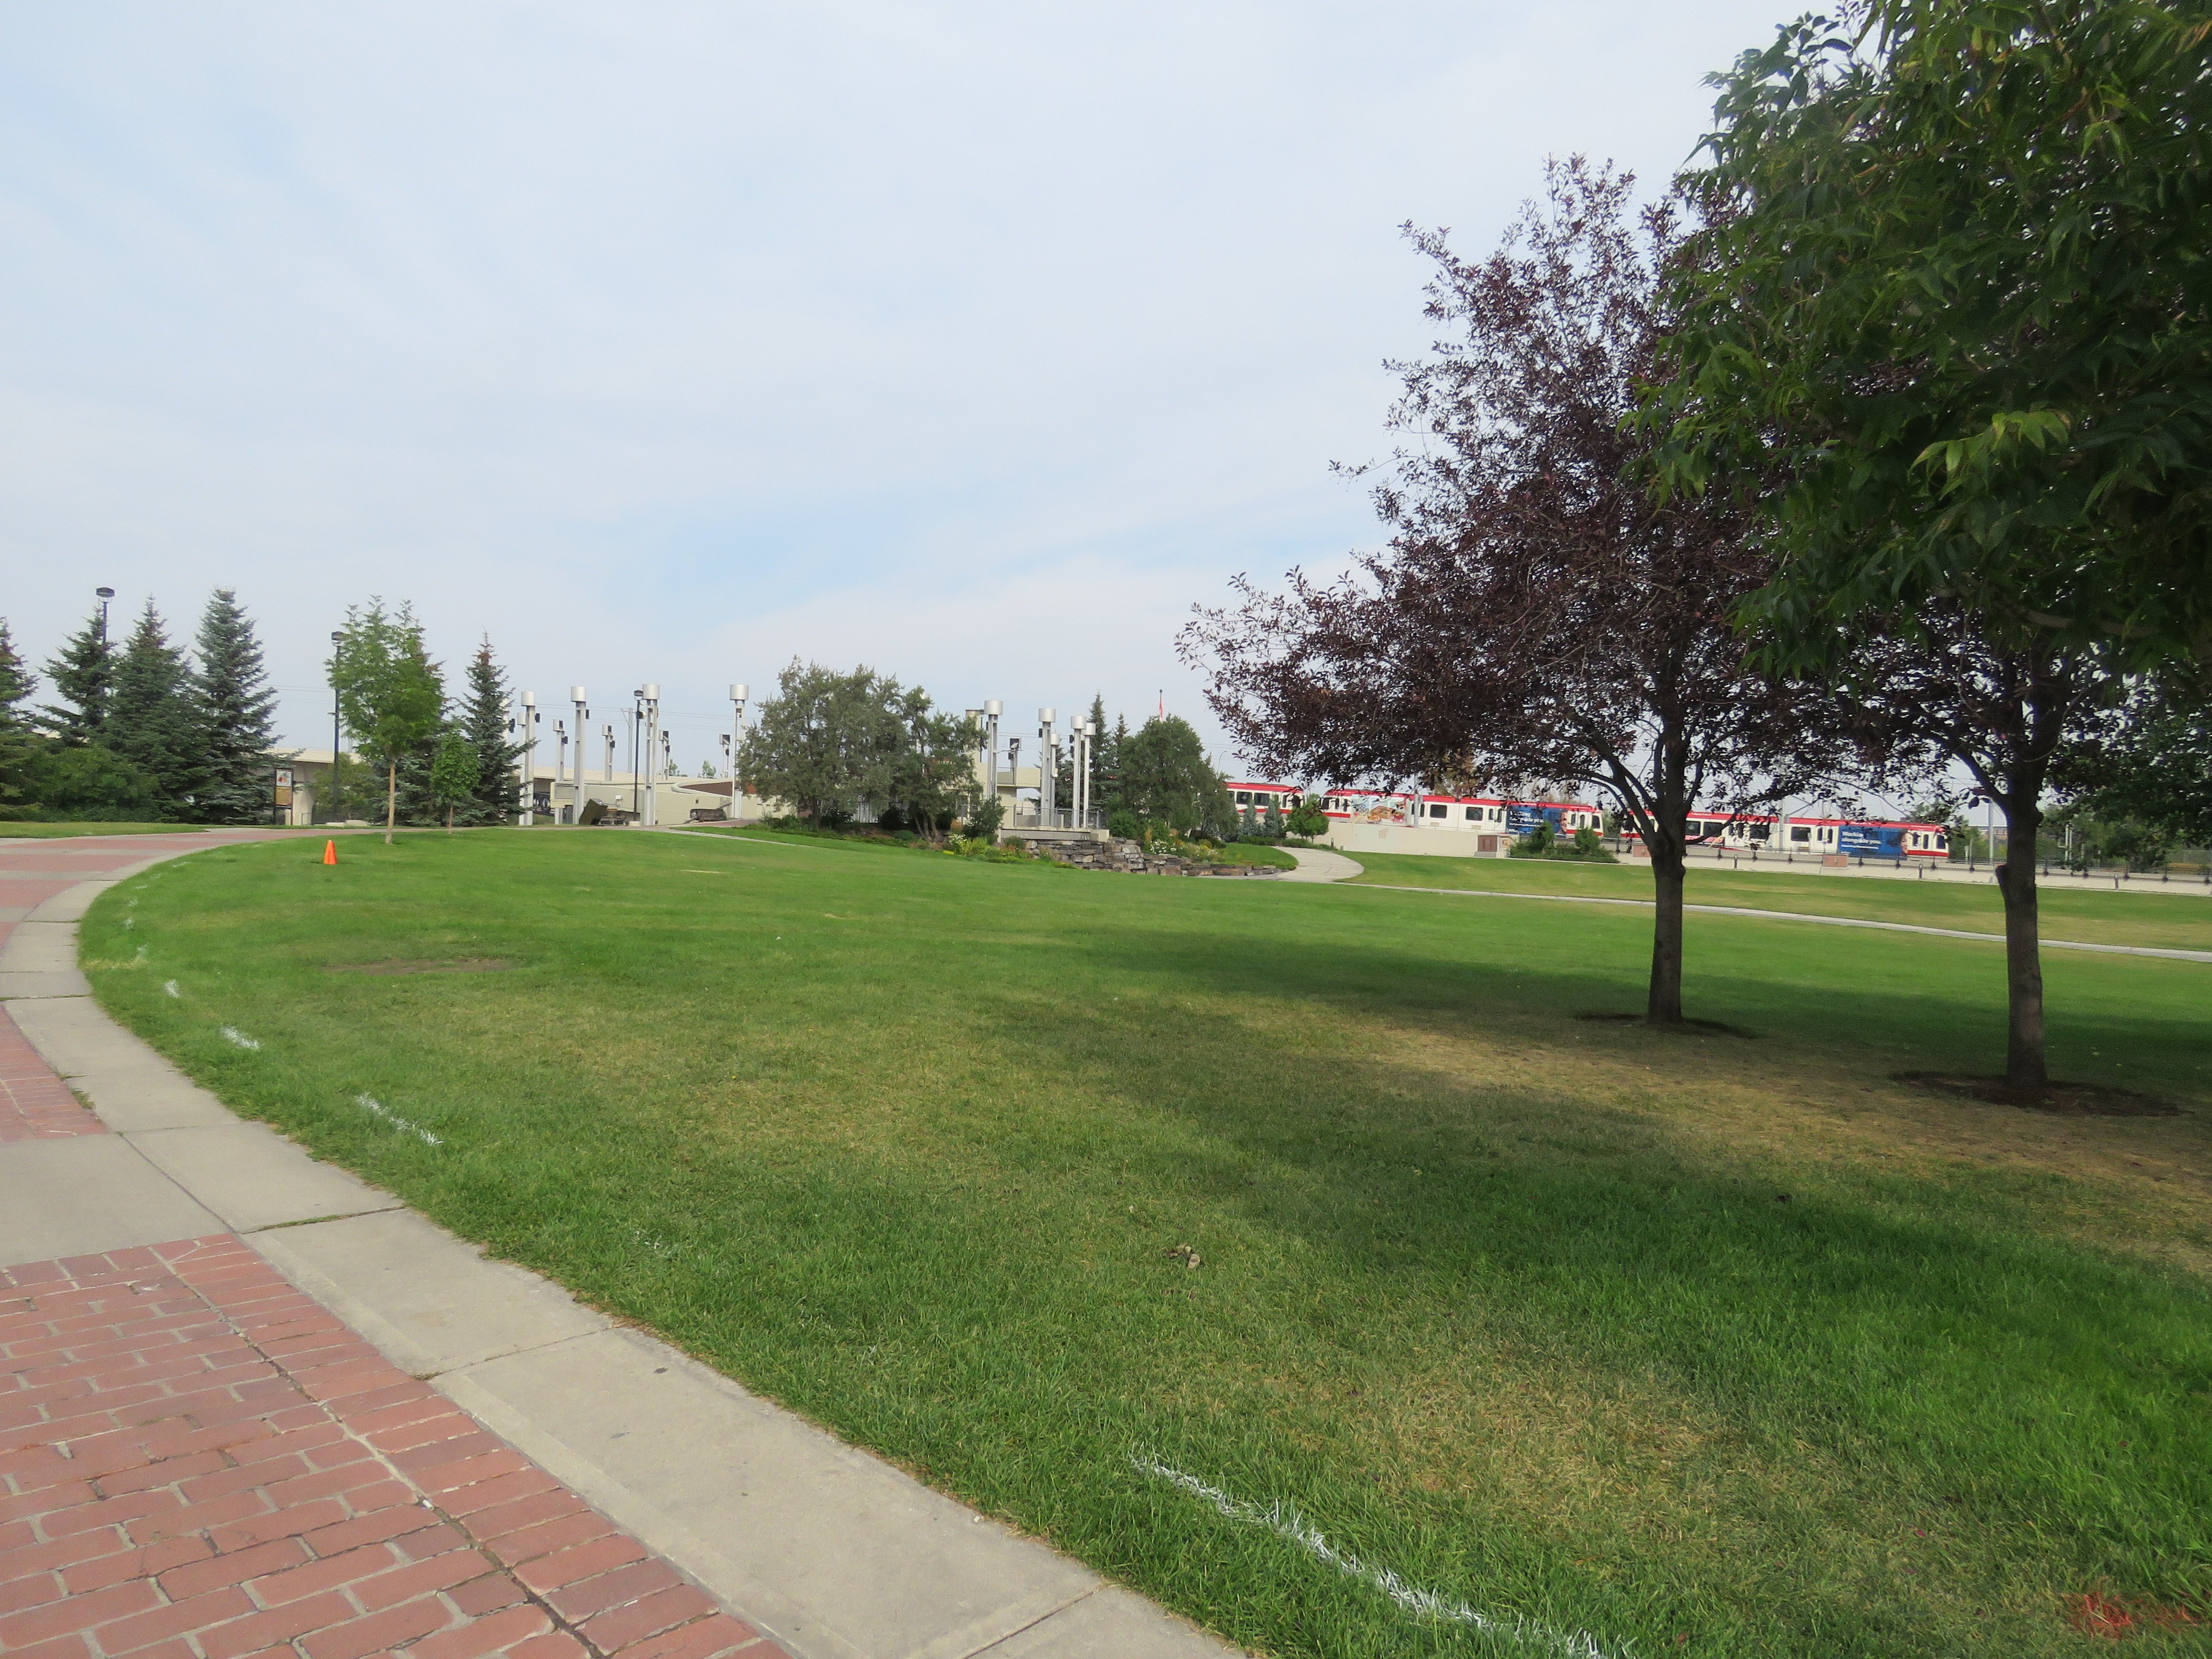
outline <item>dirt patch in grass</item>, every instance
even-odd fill
[[[515,964],[508,960],[495,958],[438,959],[396,959],[367,963],[327,964],[324,971],[386,976],[438,973],[484,973],[510,970]]]
[[[1925,1072],[1897,1073],[1893,1080],[1930,1091],[1995,1104],[2008,1105],[2068,1115],[2118,1116],[2172,1116],[2181,1115],[2179,1106],[2155,1097],[2114,1086],[2060,1081],[2049,1083],[2034,1103],[2014,1102],[2004,1078]]]

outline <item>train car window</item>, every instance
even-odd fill
[[[1480,819],[1482,816],[1481,809],[1474,807],[1464,808],[1463,817],[1467,820],[1472,821]]]
[[[1790,838],[1792,842],[1801,843],[1808,842],[1812,840],[1812,830],[1806,826],[1791,826],[1790,831]]]
[[[1431,804],[1429,808],[1429,816],[1435,819],[1447,817],[1448,808],[1441,804]]]

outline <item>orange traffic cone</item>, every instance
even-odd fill
[[[325,850],[321,862],[326,866],[336,866],[338,861],[334,839],[326,840]]]

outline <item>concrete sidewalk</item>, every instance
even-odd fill
[[[118,1282],[143,1280],[234,1343],[250,1335],[180,1273],[234,1249],[226,1273],[269,1264],[328,1322],[322,1345],[357,1344],[387,1385],[424,1385],[466,1413],[467,1431],[605,1522],[595,1573],[633,1572],[670,1611],[591,1627],[607,1608],[570,1615],[457,1517],[488,1612],[460,1607],[449,1589],[421,1592],[406,1635],[380,1638],[380,1648],[420,1643],[423,1659],[458,1659],[556,1642],[634,1659],[707,1659],[714,1653],[802,1659],[1224,1659],[1219,1641],[787,1413],[672,1349],[583,1306],[550,1281],[494,1260],[262,1125],[243,1121],[98,1009],[75,964],[76,922],[97,893],[151,862],[222,842],[198,835],[166,846],[27,842],[0,849],[0,1266],[15,1273],[18,1323],[43,1317],[42,1296],[113,1311]],[[374,1612],[351,1589],[345,1617],[271,1638],[308,1659],[356,1659],[349,1630]],[[68,1464],[73,1449],[58,1429],[34,1424],[0,1441],[0,1475],[15,1480],[5,1446]],[[56,1659],[118,1659],[94,1610],[55,1629],[85,1636]],[[520,1583],[534,1614],[501,1599],[507,1577]],[[255,1351],[272,1377],[288,1380],[282,1353]],[[669,1587],[685,1580],[710,1599],[694,1605]],[[360,1438],[336,1419],[317,1432]],[[425,1489],[418,1506],[439,1510],[445,1498]]]

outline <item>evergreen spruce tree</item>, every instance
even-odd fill
[[[108,634],[105,609],[95,611],[47,665],[47,673],[63,705],[41,708],[45,725],[65,745],[74,746],[97,741],[107,717],[115,671],[115,650]]]
[[[203,775],[195,815],[203,822],[222,823],[258,822],[270,816],[276,695],[270,687],[254,627],[231,590],[216,589],[204,608],[197,638],[198,748]]]
[[[1125,805],[1121,785],[1123,747],[1129,735],[1125,715],[1117,715],[1109,738],[1102,722],[1098,749],[1097,799],[1110,809]]]
[[[162,820],[192,818],[206,770],[200,750],[201,730],[195,678],[183,651],[169,642],[160,615],[150,598],[114,665],[107,710],[100,744],[130,763],[153,782],[155,811]]]
[[[37,811],[32,775],[42,743],[20,705],[36,687],[36,678],[27,671],[15,648],[8,623],[0,618],[0,820],[30,818]]]
[[[466,691],[458,714],[457,728],[475,751],[478,778],[468,798],[456,807],[456,822],[467,824],[501,823],[513,819],[519,792],[515,764],[522,750],[511,728],[511,695],[506,674],[498,663],[487,636],[468,665]]]

